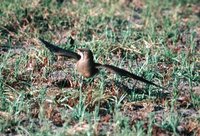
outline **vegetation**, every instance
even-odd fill
[[[118,0],[85,0],[36,0],[32,1],[26,0],[2,0],[0,7],[0,135],[122,135],[126,136],[133,135],[200,135],[200,48],[200,3],[196,0]],[[58,57],[50,53],[37,38],[41,37],[63,48],[74,51],[78,48],[88,47],[93,51],[95,61],[121,67],[167,88],[167,90],[165,90],[127,78],[116,75],[103,70],[93,78],[87,79],[81,77],[74,68],[74,61],[68,58]]]

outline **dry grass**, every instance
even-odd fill
[[[36,0],[33,2],[26,0],[21,1],[13,0],[2,2],[0,8],[0,88],[1,92],[0,97],[0,134],[5,135],[107,135],[200,135],[199,110],[200,105],[199,88],[200,81],[199,75],[200,71],[199,67],[200,47],[200,28],[199,24],[200,10],[198,2],[185,0],[185,3],[177,1],[171,2],[167,0],[161,1],[158,0],[154,1],[122,0],[114,2],[106,1],[82,1],[43,0],[45,1]],[[94,53],[95,61],[102,63],[106,63],[121,67],[144,77],[168,88],[168,90],[164,90],[106,72],[102,71],[92,79],[83,79],[74,69],[74,62],[67,58],[57,57],[51,54],[38,40],[39,35],[63,48],[74,51],[78,48],[87,47],[91,49]]]

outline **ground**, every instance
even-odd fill
[[[162,0],[104,0],[96,1],[88,0],[84,1],[74,0],[36,0],[32,1],[26,0],[2,0],[0,7],[0,116],[0,135],[126,135],[151,135],[155,136],[160,135],[200,135],[200,38],[200,3],[196,0],[184,0],[180,1]],[[94,60],[99,63],[112,65],[120,67],[154,82],[167,89],[163,89],[111,73],[102,69],[100,73],[89,79],[83,77],[74,69],[75,60],[54,55],[37,39],[40,37],[62,48],[74,51],[78,48],[90,48],[94,54]]]

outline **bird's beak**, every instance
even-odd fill
[[[81,55],[83,54],[81,49],[79,48],[78,47],[77,52],[80,56]]]

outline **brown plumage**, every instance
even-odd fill
[[[152,82],[147,80],[142,77],[136,75],[125,70],[111,65],[95,63],[93,59],[93,54],[91,51],[91,50],[85,48],[83,49],[77,49],[78,51],[77,53],[67,50],[65,50],[54,45],[48,42],[43,39],[39,38],[40,41],[52,52],[56,54],[56,55],[69,57],[74,59],[77,60],[76,67],[77,71],[83,76],[88,78],[93,76],[97,73],[98,73],[99,68],[104,68],[108,70],[117,74],[138,80],[143,82],[149,84],[162,88],[164,88]]]

